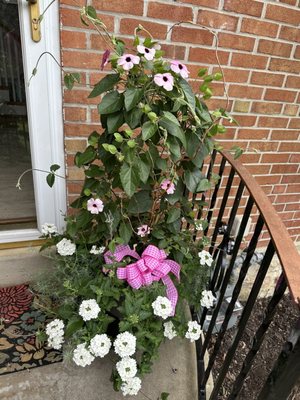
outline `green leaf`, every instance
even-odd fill
[[[47,184],[51,187],[53,187],[55,181],[55,177],[54,173],[51,173],[47,175],[46,178]]]
[[[100,135],[95,131],[93,131],[88,138],[88,144],[92,146],[94,146],[98,144],[98,139],[99,141]]]
[[[195,96],[190,86],[186,80],[182,79],[179,82],[179,84],[183,91],[186,99],[188,103],[189,103],[193,110],[195,110],[196,104],[195,100]]]
[[[124,117],[123,112],[119,111],[118,112],[111,114],[110,113],[107,117],[107,129],[108,133],[114,133],[119,127],[123,125],[124,121]]]
[[[128,244],[129,241],[132,235],[132,231],[131,226],[127,221],[127,223],[123,222],[120,225],[119,230],[119,234],[122,239],[124,244]]]
[[[201,180],[197,188],[197,192],[203,192],[208,190],[211,189],[211,184],[208,179],[205,178]]]
[[[83,153],[79,152],[76,153],[74,161],[76,166],[80,167],[87,164],[91,162],[95,159],[97,154],[93,146],[88,146],[86,150]]]
[[[72,336],[75,332],[81,329],[83,325],[83,320],[79,317],[74,317],[76,318],[71,319],[68,324],[65,331],[65,335],[67,338]]]
[[[140,182],[138,171],[135,166],[124,163],[121,168],[120,173],[120,177],[123,188],[126,193],[131,198]]]
[[[168,131],[168,133],[178,138],[186,149],[186,138],[184,133],[176,117],[172,114],[170,112],[164,111],[162,116],[159,121],[159,125],[160,125]]]
[[[132,213],[133,214],[137,214],[146,212],[150,210],[152,206],[152,199],[150,195],[150,191],[144,190],[133,195],[129,203],[127,208],[128,212]]]
[[[97,14],[95,9],[93,8],[95,7],[89,6],[88,6],[84,9],[86,10],[86,14],[92,18],[95,19],[97,19]]]
[[[134,108],[129,112],[125,112],[125,120],[131,129],[134,129],[140,125],[141,117],[142,119],[143,111],[139,108]]]
[[[197,168],[192,171],[188,170],[187,169],[184,173],[184,180],[186,185],[190,192],[195,193],[197,192],[197,189],[200,182],[203,177],[201,173],[200,169]]]
[[[89,94],[88,98],[93,98],[98,96],[105,92],[110,90],[114,88],[115,84],[119,81],[120,75],[118,74],[109,74],[111,75],[106,75],[102,80],[95,85],[91,93]]]
[[[176,138],[172,136],[168,136],[167,141],[167,143],[169,147],[170,151],[173,156],[173,160],[176,162],[177,161],[181,158],[180,144],[178,142],[177,138]]]
[[[148,140],[149,139],[156,133],[157,129],[157,125],[152,123],[151,121],[146,121],[142,126],[142,137],[144,141]]]
[[[143,96],[144,92],[144,89],[130,88],[128,88],[124,93],[124,100],[125,108],[128,112],[129,111],[135,107],[138,102],[139,104],[139,102]]]
[[[169,212],[168,214],[167,223],[172,223],[179,219],[181,214],[181,210],[178,208],[172,208]]]
[[[98,112],[101,114],[111,114],[122,109],[124,99],[122,94],[115,90],[106,94],[103,98],[101,102],[98,106]]]
[[[166,392],[162,392],[161,395],[161,399],[159,400],[168,400],[168,398],[170,394]]]
[[[145,183],[147,182],[150,172],[151,168],[151,162],[147,156],[146,154],[142,154],[138,163],[139,169],[139,175],[142,182]]]
[[[55,172],[56,170],[60,169],[60,166],[56,164],[54,164],[50,166],[50,170],[51,172]]]

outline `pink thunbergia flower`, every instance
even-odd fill
[[[104,54],[103,54],[100,68],[101,70],[101,72],[108,63],[110,54],[110,50],[106,49],[108,50],[105,50]]]
[[[188,78],[189,72],[186,66],[178,61],[171,61],[171,63],[170,67],[172,71],[178,74],[183,78],[185,79]]]
[[[139,64],[140,60],[140,57],[135,55],[129,54],[125,54],[119,58],[117,64],[118,62],[118,65],[123,67],[124,70],[129,70],[133,68],[135,64]]]
[[[104,206],[103,202],[99,198],[95,199],[94,198],[90,198],[87,202],[87,210],[91,212],[91,214],[98,214],[103,211]]]
[[[170,180],[168,179],[164,179],[166,180],[163,180],[160,186],[163,189],[168,193],[166,194],[173,194],[175,191],[175,187],[174,183]]]
[[[139,53],[144,55],[145,58],[149,61],[153,60],[153,59],[155,55],[155,49],[153,48],[148,48],[142,45],[138,45],[137,48],[137,49]]]
[[[156,74],[154,77],[154,81],[157,85],[162,87],[167,91],[172,91],[174,83],[174,79],[172,75],[169,73],[166,73],[162,74]]]
[[[138,226],[138,230],[137,235],[141,237],[144,237],[150,234],[151,228],[147,225],[145,224],[143,225],[139,227]]]

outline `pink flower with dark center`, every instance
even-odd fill
[[[108,63],[110,54],[110,50],[107,49],[107,51],[106,49],[102,57],[102,60],[100,69],[103,70],[104,68]]]
[[[119,58],[117,64],[123,68],[125,70],[129,70],[133,68],[135,64],[139,64],[140,60],[140,58],[141,57],[130,54],[125,54]]]
[[[142,45],[138,45],[137,48],[137,49],[139,53],[144,55],[145,58],[149,61],[153,60],[153,59],[155,55],[155,49],[153,48],[148,48]]]
[[[170,67],[172,71],[178,74],[183,78],[185,79],[188,78],[189,72],[186,66],[178,61],[171,61],[171,63]]]
[[[98,214],[103,211],[104,206],[103,202],[99,198],[95,199],[94,198],[90,198],[87,202],[87,210],[91,212],[91,214]]]
[[[174,80],[173,76],[169,73],[165,73],[163,74],[156,74],[154,77],[154,81],[158,86],[162,87],[167,91],[172,91],[173,89],[174,84]]]
[[[174,183],[170,180],[168,179],[164,179],[166,180],[163,180],[160,186],[161,188],[167,192],[167,194],[173,194],[175,191],[175,187]]]
[[[137,235],[141,237],[144,237],[150,234],[151,229],[148,225],[144,224],[146,225],[143,225],[139,227],[138,226],[138,230]]]

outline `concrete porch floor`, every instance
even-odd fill
[[[90,367],[84,368],[76,367],[75,365],[69,366],[60,363],[0,376],[0,400],[83,400],[117,400],[125,398],[122,394],[114,391],[109,380],[113,363],[108,358],[103,360],[96,360]],[[162,345],[159,359],[155,362],[152,373],[145,376],[142,382],[142,392],[131,398],[139,400],[157,400],[162,392],[170,393],[169,400],[197,400],[197,383],[195,346],[186,340],[174,339]],[[33,248],[0,251],[0,287],[9,286],[31,281],[36,278],[39,273],[51,268],[51,261],[38,253],[38,248]]]

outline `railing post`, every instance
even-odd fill
[[[296,325],[287,341],[284,345],[282,350],[262,390],[261,391],[257,400],[286,400],[300,377],[300,318],[299,318]]]

